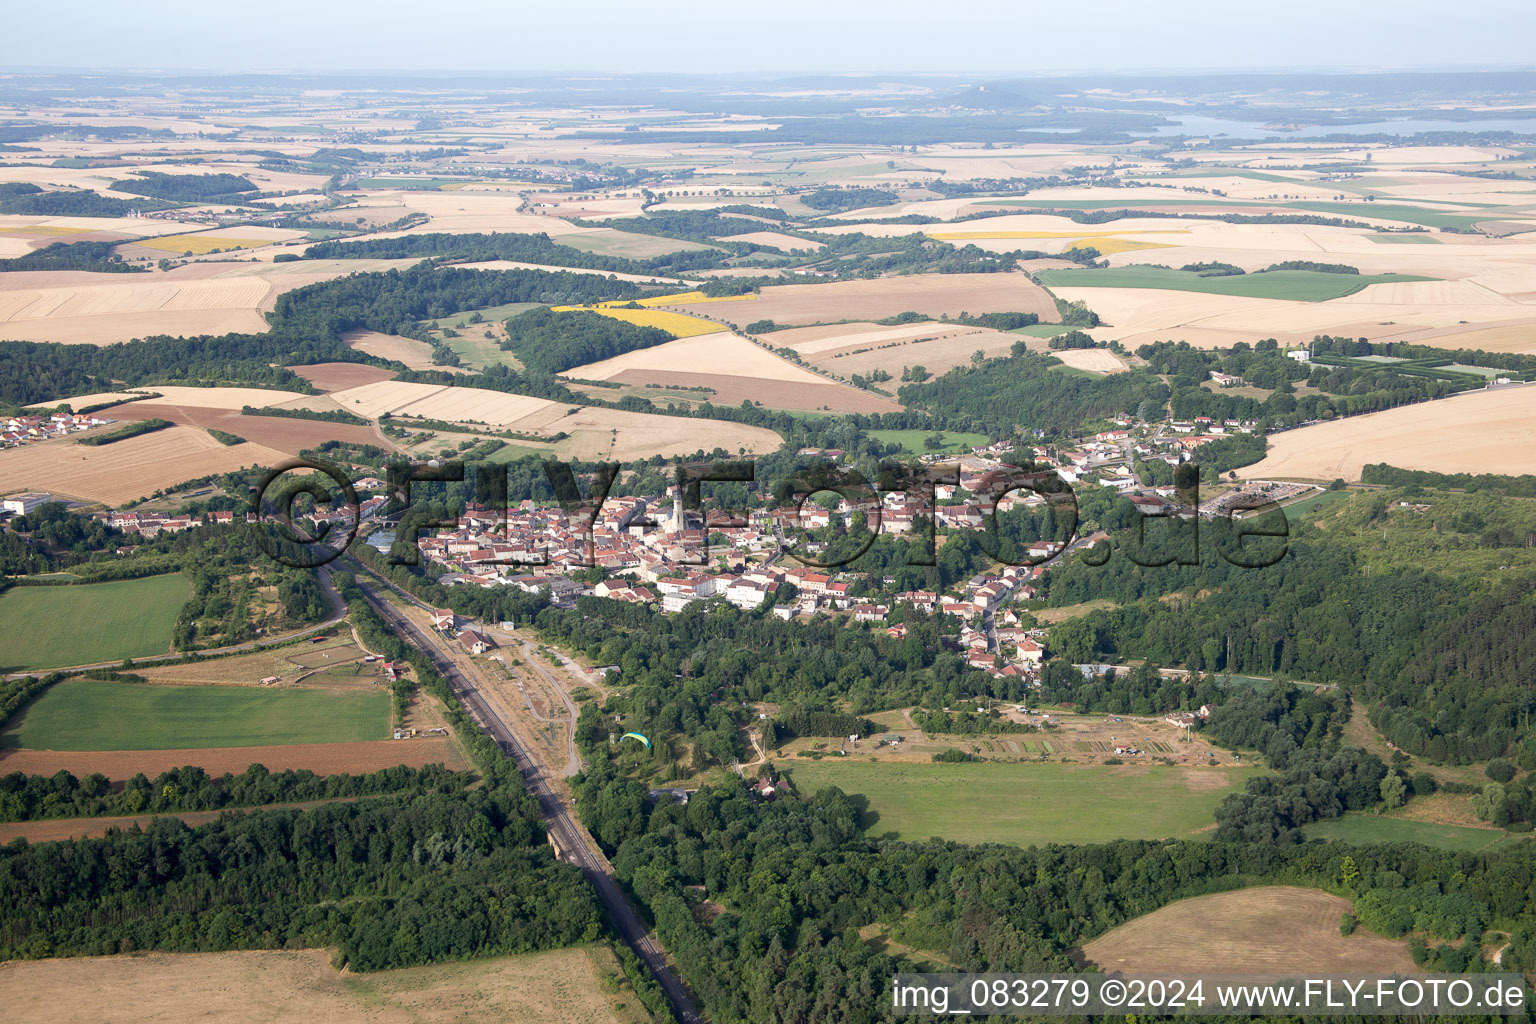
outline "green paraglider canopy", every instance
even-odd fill
[[[649,751],[651,748],[651,743],[648,738],[641,734],[634,732],[626,732],[621,738],[620,743],[625,739],[633,738],[638,740],[643,743]]]

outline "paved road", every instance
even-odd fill
[[[319,584],[332,606],[332,617],[322,622],[285,634],[222,647],[203,650],[196,652],[204,656],[243,652],[280,644],[320,629],[326,629],[345,621],[347,610],[345,604],[332,584],[329,567],[321,567],[318,571]],[[12,673],[4,678],[11,679],[45,675],[57,671],[77,671],[95,669],[119,669],[123,660]],[[185,651],[132,659],[135,666],[179,660],[185,656]]]
[[[612,867],[599,852],[585,830],[556,795],[536,761],[520,743],[509,726],[444,650],[435,635],[416,626],[411,620],[375,592],[380,583],[364,569],[358,572],[357,583],[375,610],[408,642],[423,652],[448,681],[458,699],[488,733],[519,766],[529,792],[538,800],[546,825],[567,860],[576,864],[596,890],[621,938],[644,961],[661,984],[681,1024],[703,1024],[704,1019],[694,1007],[692,1000],[666,963],[664,950],[649,936],[642,921],[628,903],[612,872]],[[422,604],[408,595],[402,595],[415,604]]]

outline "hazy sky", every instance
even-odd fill
[[[1536,61],[1536,5],[1529,0],[1300,0],[1257,4],[1231,0],[776,0],[763,3],[687,0],[648,4],[624,0],[448,0],[252,0],[156,0],[134,5],[115,0],[73,0],[65,6],[5,0],[0,65],[7,68],[259,70],[638,71],[946,71],[1027,74],[1068,70],[1220,70],[1301,67],[1367,68],[1529,66]]]

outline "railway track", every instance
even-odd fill
[[[359,564],[356,582],[371,606],[402,638],[422,652],[449,684],[464,707],[519,767],[526,787],[538,802],[548,830],[566,860],[577,865],[598,894],[619,937],[646,963],[665,993],[680,1024],[706,1024],[684,987],[668,966],[664,949],[654,940],[622,892],[605,857],[596,851],[596,845],[558,796],[537,761],[519,741],[511,727],[428,631],[422,629],[376,593],[375,577]],[[403,597],[419,605],[415,599],[397,590]]]

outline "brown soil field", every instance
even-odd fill
[[[1418,973],[1405,943],[1383,938],[1358,929],[1348,937],[1339,935],[1340,916],[1352,906],[1348,900],[1314,889],[1286,886],[1264,886],[1182,900],[1131,921],[1084,945],[1082,955],[1107,971],[1188,976],[1200,973],[1283,972]]]
[[[1529,442],[1536,433],[1536,386],[1526,385],[1470,393],[1286,431],[1271,438],[1266,459],[1237,471],[1241,477],[1253,479],[1292,478],[1325,481],[1335,479],[1358,480],[1364,464],[1384,462],[1398,467],[1451,473],[1536,474],[1536,447]]]
[[[255,762],[275,771],[306,768],[320,774],[371,772],[401,764],[417,767],[437,762],[459,770],[466,765],[450,740],[439,736],[406,740],[385,740],[322,744],[296,744],[231,748],[201,748],[134,751],[55,751],[19,749],[0,751],[0,772],[18,771],[31,775],[52,775],[63,769],[82,777],[95,771],[117,780],[142,772],[151,777],[169,769],[194,764],[215,775],[227,772],[239,773]]]
[[[326,392],[342,390],[393,378],[396,372],[382,368],[360,363],[330,362],[291,367],[294,372],[309,381],[317,388]]]
[[[274,465],[288,457],[284,452],[254,442],[225,447],[201,429],[177,426],[100,447],[81,446],[69,439],[36,443],[0,452],[0,478],[6,489],[36,489],[62,496],[115,504],[147,496],[190,479],[260,465]]]
[[[192,1019],[218,1024],[442,1024],[470,1021],[515,1021],[521,1024],[633,1024],[650,1019],[628,984],[612,985],[623,976],[611,951],[600,946],[359,974],[335,970],[328,950],[258,951],[188,954],[147,954],[11,962],[0,967],[0,984],[8,993],[8,1018],[28,1024],[133,1024]]]
[[[247,441],[292,455],[328,440],[385,447],[394,447],[373,427],[269,416],[246,416],[234,411],[168,405],[157,402],[139,402],[113,409],[113,418],[126,421],[162,418],[178,424],[203,429],[217,429],[243,438]]]
[[[770,286],[763,289],[756,300],[732,305],[727,311],[717,304],[677,307],[684,311],[710,316],[729,315],[743,324],[758,319],[801,325],[848,320],[876,320],[910,310],[929,316],[1008,311],[1035,312],[1044,321],[1054,321],[1058,314],[1050,295],[1022,273],[990,274],[926,274],[820,284]]]
[[[896,401],[846,385],[824,380],[816,383],[787,381],[725,374],[674,372],[635,369],[622,371],[608,379],[616,382],[642,385],[654,383],[688,387],[708,388],[716,392],[710,400],[715,405],[737,405],[746,400],[760,402],[768,408],[802,410],[827,410],[844,413],[900,412],[904,407]]]

